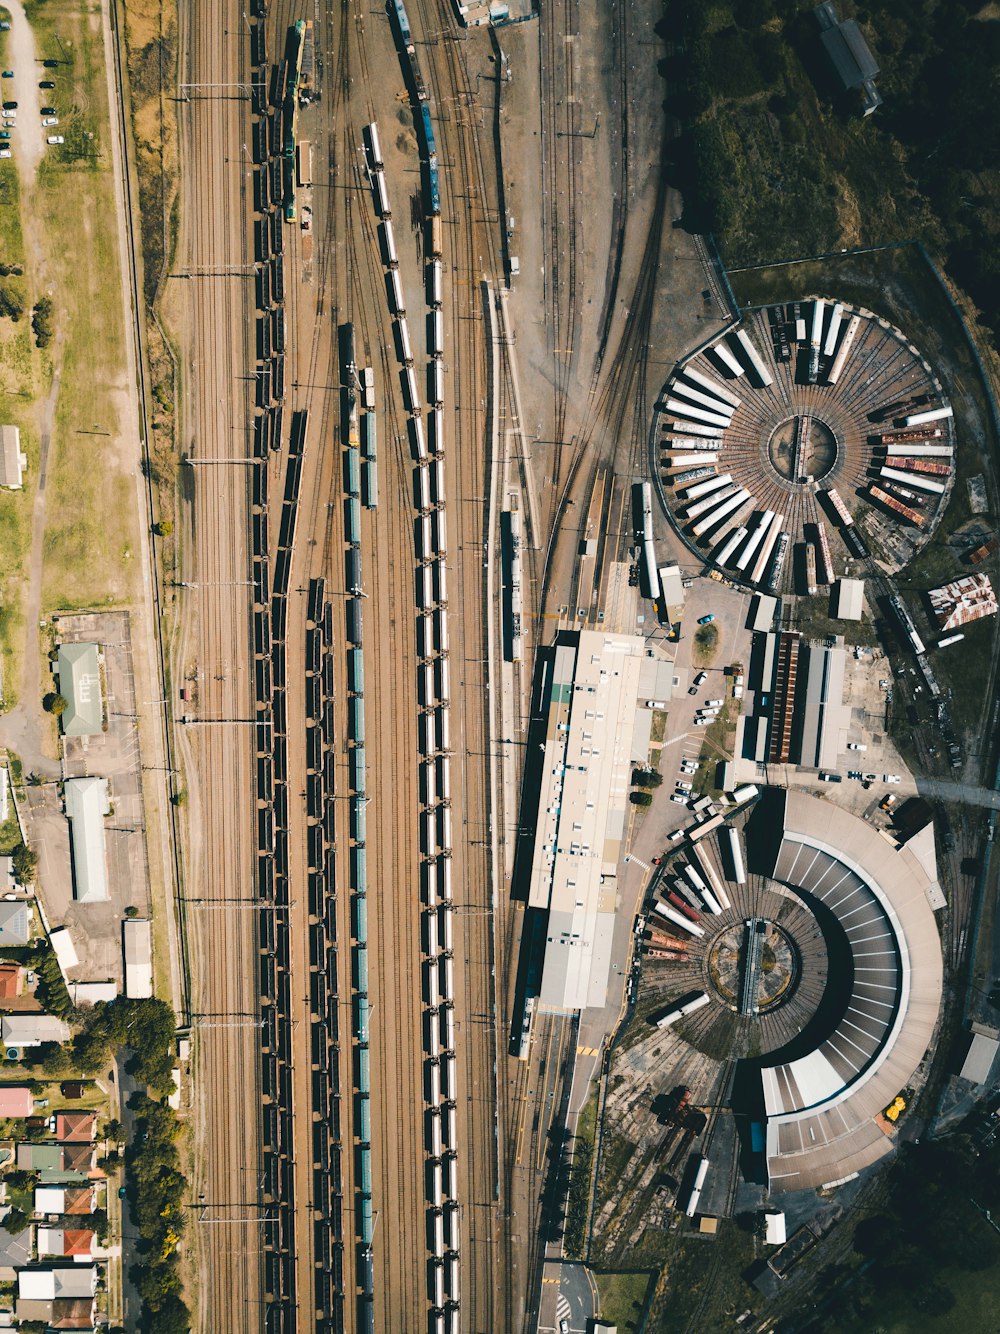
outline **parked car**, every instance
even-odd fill
[[[11,136],[9,131],[3,129],[0,133],[0,140],[9,140]]]
[[[838,774],[830,772],[820,772],[819,776],[819,780],[823,782],[831,782],[838,783],[843,781],[842,776]]]
[[[888,784],[897,784],[901,782],[901,776],[897,774],[883,774],[883,781]]]
[[[684,792],[688,792],[692,791],[693,786],[690,782],[678,780],[675,785],[677,789]]]
[[[706,705],[711,708],[718,708],[722,707],[724,703],[724,699],[720,698],[710,699],[706,700]]]
[[[2,70],[2,78],[14,78],[14,70]]]
[[[708,726],[713,720],[711,717],[699,716],[694,719],[694,726]]]
[[[39,89],[54,89],[56,85],[54,81],[50,80],[44,80],[39,82]]]
[[[46,116],[48,117],[43,117],[42,122],[43,127],[52,127],[59,124],[58,118],[53,116]]]
[[[679,804],[687,805],[687,798],[677,793],[671,795],[670,801]]]
[[[58,135],[56,136],[48,136],[46,142],[50,145],[61,145],[65,143],[64,136]]]
[[[697,624],[701,626],[706,625],[714,621],[714,614],[710,613],[702,617],[698,618]]]
[[[40,114],[44,116],[49,115],[56,115],[57,113],[56,108],[52,107],[42,107]]]
[[[3,101],[3,110],[6,112],[13,112],[17,110],[18,106],[17,100]]]
[[[10,159],[12,156],[12,151],[8,148],[0,148],[0,159]]]
[[[867,750],[867,745],[859,742],[849,742],[847,746],[849,750],[862,752]]]

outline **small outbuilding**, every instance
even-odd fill
[[[22,489],[23,472],[27,465],[27,456],[21,451],[19,427],[12,425],[0,425],[0,486],[10,489]]]
[[[836,619],[858,621],[862,619],[864,608],[865,581],[861,579],[851,579],[843,578],[838,580],[835,589],[836,608],[834,615]]]
[[[124,919],[123,926],[124,981],[125,995],[130,998],[150,998],[153,994],[151,921],[147,918]]]
[[[867,116],[881,105],[882,99],[874,83],[879,67],[856,20],[840,20],[834,3],[827,2],[817,5],[814,11],[820,30],[820,40],[837,82],[845,92],[859,91],[862,98],[862,115]]]
[[[787,1239],[785,1214],[781,1211],[768,1210],[764,1215],[765,1235],[764,1239],[767,1245],[784,1245]]]
[[[67,736],[95,736],[103,731],[103,707],[100,668],[100,656],[98,646],[92,643],[69,643],[60,645],[57,657],[56,670],[60,693],[66,701],[66,707],[61,719],[63,734]]]

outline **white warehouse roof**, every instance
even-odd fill
[[[107,779],[94,777],[68,779],[65,784],[65,799],[66,813],[72,824],[72,841],[74,888],[76,900],[84,903],[106,901],[109,897],[106,860],[104,818],[110,811]]]
[[[836,617],[839,619],[857,621],[861,619],[863,614],[865,581],[861,579],[852,579],[842,578],[837,583],[837,606]]]
[[[557,647],[548,688],[549,707],[529,905],[549,910],[546,950],[538,1001],[550,1009],[571,1011],[605,1004],[617,893],[617,870],[626,823],[638,690],[645,646],[641,637],[582,630],[576,638]]]
[[[148,998],[153,995],[152,982],[152,944],[150,919],[125,919],[123,926],[124,978],[126,996],[133,998]]]

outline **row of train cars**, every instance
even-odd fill
[[[425,287],[428,360],[427,391],[429,431],[425,433],[422,398],[417,386],[406,304],[398,264],[391,205],[377,123],[366,125],[363,137],[402,388],[409,441],[414,462],[416,642],[418,661],[418,701],[423,987],[424,1081],[429,1328],[433,1334],[458,1334],[461,1316],[460,1291],[461,1210],[458,1198],[458,1066],[456,1046],[450,718],[444,408],[441,222],[436,147],[426,93],[403,5],[391,0],[390,12],[411,94],[421,149],[428,231]],[[346,568],[351,804],[351,878],[355,1005],[367,1003],[367,914],[357,911],[366,893],[366,793],[363,670],[363,580],[356,534],[358,517],[348,514]],[[342,439],[346,441],[345,470],[348,512],[357,503],[359,443],[369,459],[374,453],[368,382],[358,377],[353,328],[341,326]],[[371,1251],[374,1222],[371,1212],[370,1146],[361,1140],[360,1217],[362,1324],[372,1329],[374,1296]],[[357,1135],[369,1132],[366,1044],[359,1046]],[[360,388],[369,411],[358,421],[357,396]]]

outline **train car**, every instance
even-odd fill
[[[386,278],[386,285],[391,313],[398,319],[406,314],[406,308],[399,269],[395,268],[390,270]]]
[[[745,572],[753,559],[771,527],[775,516],[773,511],[764,511],[760,517],[746,545],[736,561],[736,569],[741,572]]]
[[[412,366],[413,362],[412,350],[406,318],[400,318],[396,321],[400,359],[405,367]]]
[[[434,309],[427,315],[427,330],[428,346],[430,353],[433,357],[439,357],[443,355],[444,344],[443,315],[441,309]]]
[[[436,159],[428,165],[427,173],[428,179],[428,207],[431,215],[440,215],[440,187],[437,161]]]
[[[902,426],[908,428],[953,418],[953,409],[949,406],[936,408],[907,415],[902,420]]]
[[[933,480],[932,478],[915,473],[898,470],[894,467],[881,467],[880,476],[889,481],[894,481],[903,485],[939,495],[943,494],[946,489],[946,483]]]
[[[708,350],[717,357],[727,371],[736,379],[746,374],[742,365],[724,341],[720,340]]]
[[[373,510],[377,508],[378,500],[377,463],[373,457],[364,461],[362,472],[362,496],[365,509]]]
[[[398,257],[395,240],[393,224],[390,219],[384,218],[379,225],[383,261],[389,268],[394,269],[398,268]]]
[[[725,535],[712,558],[712,563],[719,567],[724,567],[732,558],[735,552],[747,536],[747,529],[741,526]]]
[[[443,364],[439,358],[435,358],[428,364],[428,398],[431,405],[436,408],[444,404],[444,381]]]
[[[750,339],[745,329],[740,328],[736,331],[734,336],[758,380],[761,387],[767,388],[772,382],[772,378],[763,361]]]
[[[411,415],[408,421],[408,433],[414,458],[419,462],[426,462],[428,456],[422,418]]]
[[[372,122],[365,127],[364,134],[368,154],[369,164],[372,171],[381,171],[384,166],[381,149],[379,131],[376,123]]]
[[[360,418],[360,444],[362,455],[367,459],[374,459],[376,455],[377,437],[376,418],[373,412],[367,412]]]
[[[842,525],[846,528],[853,526],[853,519],[850,513],[835,487],[831,489],[824,493]]]
[[[668,1010],[656,1023],[657,1028],[669,1027],[680,1019],[696,1012],[708,1004],[710,1000],[704,991],[697,991],[682,999]]]
[[[709,1159],[705,1157],[699,1157],[693,1181],[684,1212],[687,1217],[693,1217],[697,1211],[710,1164]]]
[[[854,343],[861,324],[861,319],[860,315],[854,315],[851,319],[839,347],[827,372],[826,378],[828,385],[833,386],[837,384],[845,366],[851,349]]]
[[[427,267],[427,303],[435,309],[440,309],[442,302],[442,265],[440,259],[434,259]]]
[[[732,476],[728,472],[720,475],[714,475],[705,480],[685,485],[680,488],[685,491],[685,501],[697,499],[732,484]]]
[[[869,494],[874,501],[888,508],[915,527],[922,528],[925,524],[925,516],[918,511],[906,505],[889,494],[883,489],[873,484],[869,488]]]
[[[741,399],[727,387],[720,384],[690,365],[683,368],[682,375],[688,380],[706,390],[715,397],[727,403],[735,410],[741,406]]]
[[[371,180],[376,211],[380,219],[385,220],[391,219],[392,215],[388,199],[384,173],[379,171],[372,174]]]
[[[725,430],[730,424],[732,415],[724,415],[720,412],[709,411],[679,399],[668,398],[664,406],[666,411],[673,416],[685,420],[715,427],[717,431]]]
[[[746,875],[739,834],[732,825],[725,828],[723,841],[727,849],[729,858],[731,874],[728,878],[738,885],[744,885],[746,881]]]
[[[420,109],[420,123],[425,151],[428,161],[436,163],[437,159],[436,143],[429,106],[423,105]]]
[[[693,936],[701,937],[705,935],[703,928],[691,922],[676,909],[669,905],[658,903],[654,906],[654,911]]]
[[[788,532],[781,532],[777,539],[773,562],[766,580],[766,586],[769,592],[774,592],[779,586],[790,542],[790,536]]]
[[[431,215],[428,225],[428,241],[429,253],[432,258],[440,258],[443,253],[443,227],[442,220],[439,214]]]
[[[403,378],[405,406],[408,413],[419,413],[421,409],[420,401],[417,389],[416,380],[413,368],[411,364],[405,368]]]
[[[671,386],[671,393],[679,396],[693,404],[714,413],[728,418],[732,417],[734,410],[730,404],[690,386],[676,379]]]

